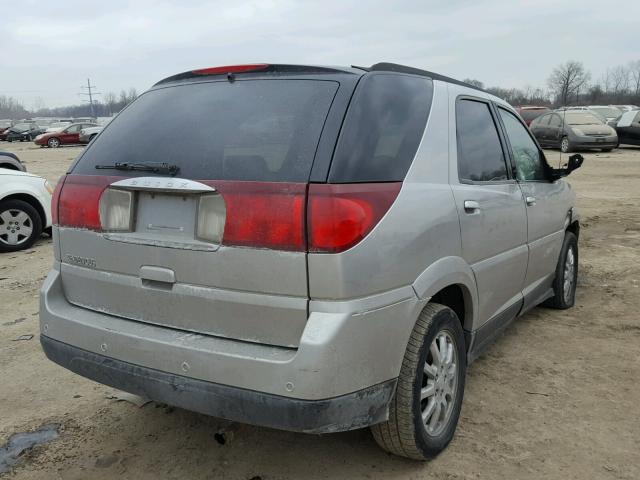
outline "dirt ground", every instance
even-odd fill
[[[45,236],[31,250],[0,256],[0,446],[12,433],[28,431],[53,422],[61,425],[61,437],[27,452],[6,478],[29,479],[181,478],[270,479],[332,478],[439,479],[640,479],[640,216],[640,148],[629,147],[608,153],[587,153],[584,166],[569,178],[577,193],[582,217],[580,272],[576,306],[566,312],[538,308],[517,320],[470,369],[460,423],[454,440],[443,454],[428,463],[418,463],[391,456],[377,448],[368,430],[320,436],[303,435],[237,424],[151,403],[141,408],[112,398],[113,390],[82,378],[47,361],[38,344],[38,289],[52,262],[51,241]],[[41,149],[31,144],[2,144],[0,148],[17,152],[29,170],[55,181],[82,148]],[[32,340],[12,341],[22,334],[35,334]],[[557,163],[559,153],[549,152],[550,161]]]

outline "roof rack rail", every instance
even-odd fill
[[[471,84],[445,76],[436,73],[399,64],[382,62],[372,65],[369,69],[369,71],[386,71],[411,74],[423,76],[431,78],[433,80],[437,80],[462,86],[485,92],[485,90]]]

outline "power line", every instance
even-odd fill
[[[96,117],[94,110],[94,106],[93,97],[96,95],[101,95],[101,93],[93,91],[96,87],[95,85],[91,85],[90,79],[87,77],[87,86],[80,86],[81,90],[80,95],[88,96],[89,97],[87,101],[90,105],[90,109],[92,118]]]

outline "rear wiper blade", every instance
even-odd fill
[[[133,171],[144,171],[161,174],[176,175],[179,170],[179,166],[166,163],[137,163],[117,162],[112,165],[96,165],[95,169],[109,169]]]

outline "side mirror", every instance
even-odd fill
[[[581,167],[584,161],[584,157],[580,154],[577,153],[570,156],[566,167],[558,169],[552,169],[551,176],[553,181],[559,179],[568,175],[573,171]]]

